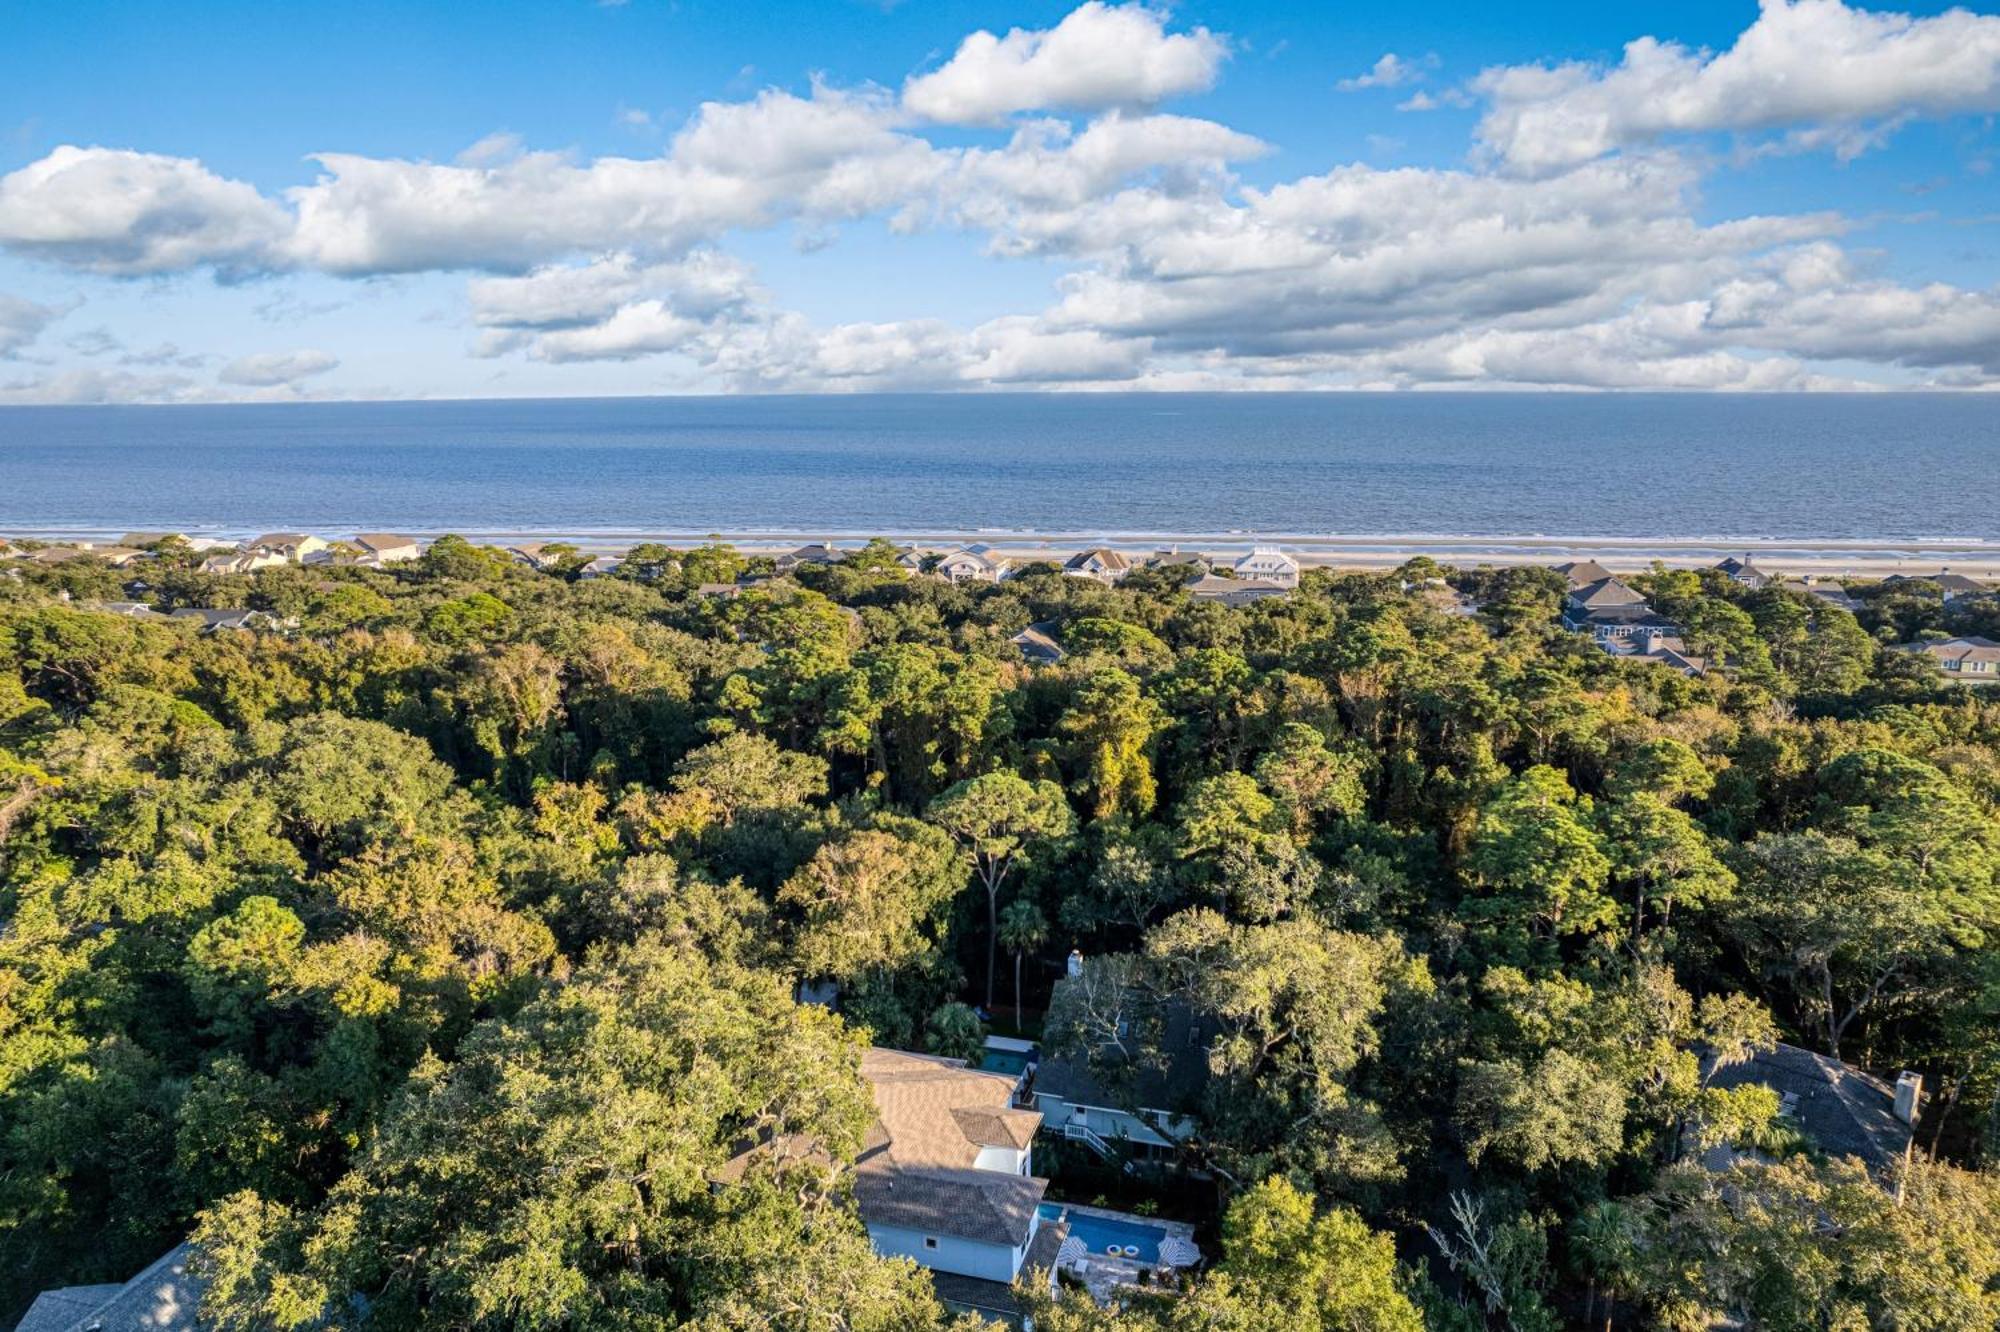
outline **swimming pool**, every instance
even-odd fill
[[[1081,1240],[1092,1256],[1110,1256],[1115,1245],[1117,1256],[1154,1266],[1160,1261],[1159,1243],[1168,1234],[1164,1228],[1133,1219],[1112,1218],[1078,1211],[1060,1204],[1042,1203],[1039,1210],[1044,1220],[1068,1220],[1071,1237]],[[1126,1253],[1127,1246],[1137,1249],[1137,1253]]]

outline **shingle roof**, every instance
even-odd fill
[[[1050,663],[1059,661],[1067,654],[1042,625],[1031,625],[1010,639],[1029,659]]]
[[[1105,548],[1092,548],[1075,554],[1064,563],[1063,567],[1068,570],[1083,570],[1094,560],[1100,567],[1108,571],[1119,572],[1128,570],[1131,566],[1130,560],[1121,552]]]
[[[1900,1160],[1913,1135],[1913,1129],[1894,1114],[1895,1091],[1887,1083],[1841,1061],[1781,1043],[1773,1051],[1760,1053],[1747,1062],[1713,1072],[1710,1085],[1723,1089],[1754,1083],[1772,1088],[1784,1099],[1785,1112],[1817,1147],[1832,1156],[1855,1156],[1879,1172]]]
[[[1644,596],[1617,578],[1608,576],[1576,588],[1569,595],[1568,601],[1578,608],[1593,609],[1623,605],[1644,604]]]
[[[357,533],[354,538],[354,543],[372,551],[376,551],[413,546],[418,544],[414,538],[390,533]]]
[[[2000,662],[2000,642],[1977,636],[1964,636],[1901,646],[1902,650],[1927,653],[1940,661],[1973,661]]]
[[[966,1067],[964,1061],[871,1048],[863,1054],[862,1071],[873,1091],[878,1118],[857,1164],[854,1192],[864,1221],[954,1235],[1015,1248],[1027,1241],[1046,1180],[975,1167],[982,1146],[1026,1147],[1041,1119],[1039,1113],[1012,1107],[1013,1078]]]
[[[1556,572],[1564,576],[1572,587],[1579,587],[1612,578],[1612,573],[1593,559],[1584,561],[1571,561],[1554,566]]]
[[[1165,1065],[1144,1060],[1100,1075],[1085,1059],[1045,1055],[1035,1070],[1034,1093],[1046,1094],[1068,1102],[1107,1109],[1117,1108],[1179,1112],[1193,1105],[1210,1078],[1208,1056],[1215,1029],[1211,1023],[1198,1021],[1187,1004],[1170,1004],[1161,1016],[1163,1029],[1158,1049],[1170,1052]],[[1057,982],[1056,992],[1071,982],[1066,978]],[[1056,1005],[1058,993],[1051,993],[1051,1009]]]
[[[191,1249],[186,1243],[179,1245],[122,1286],[74,1287],[43,1293],[17,1327],[16,1332],[179,1332],[197,1332],[196,1312],[206,1284],[187,1270]]]

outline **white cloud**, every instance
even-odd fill
[[[0,178],[0,246],[95,273],[130,277],[211,265],[224,273],[267,265],[271,248],[289,229],[285,211],[246,184],[213,175],[197,160],[94,147],[61,146],[41,159]]]
[[[825,86],[704,104],[655,156],[579,159],[492,135],[446,163],[321,153],[319,179],[274,199],[183,158],[69,147],[0,180],[0,246],[72,268],[119,278],[210,267],[225,277],[292,270],[341,277],[464,272],[474,354],[562,364],[651,360],[692,387],[812,390],[995,387],[1215,387],[1501,385],[1790,389],[1824,387],[1849,375],[1952,385],[2000,382],[2000,291],[1890,281],[1839,246],[1847,219],[1815,212],[1704,221],[1696,214],[1702,167],[1714,159],[1655,142],[1699,130],[1771,131],[1751,152],[1824,144],[1851,152],[1909,115],[1988,105],[1990,20],[1958,12],[1923,20],[1851,10],[1833,0],[1773,1],[1733,48],[1717,56],[1639,41],[1617,67],[1525,66],[1486,72],[1474,86],[1489,103],[1473,165],[1458,169],[1345,165],[1252,188],[1236,172],[1268,145],[1219,122],[1141,109],[1171,94],[1208,86],[1228,48],[1204,29],[1171,34],[1161,10],[1087,3],[1048,31],[970,37],[948,63],[892,94]],[[934,318],[818,323],[784,307],[725,246],[734,232],[789,226],[802,248],[828,244],[855,218],[885,222],[892,237],[930,228],[969,232],[995,257],[1063,265],[1053,293],[969,328]],[[162,346],[120,360],[160,374],[59,374],[7,386],[8,399],[290,397],[338,363],[329,351],[270,353],[230,362],[208,386],[172,374],[206,362]],[[0,297],[0,355],[26,347],[60,311]],[[1390,55],[1346,86],[1406,86],[1432,63]],[[1005,136],[933,136],[918,118],[1009,126]],[[1456,88],[1410,97],[1405,108],[1465,103]],[[1065,105],[1109,108],[1087,121],[1048,112]],[[1935,84],[1909,72],[1928,59],[1946,71]]]
[[[316,156],[325,173],[317,183],[287,192],[298,220],[287,250],[295,260],[339,275],[460,269],[520,271],[574,254],[627,249],[654,255],[674,255],[732,229],[762,227],[790,217],[842,218],[878,210],[922,185],[938,169],[932,146],[893,129],[894,108],[882,97],[819,88],[809,99],[771,90],[746,103],[706,103],[660,158],[603,157],[581,165],[561,154],[526,152],[494,164],[437,164],[328,153]]]
[[[141,375],[86,366],[35,379],[0,383],[0,404],[27,405],[92,405],[99,404],[186,401],[201,396],[190,378],[178,375]]]
[[[338,358],[323,350],[304,349],[288,352],[259,353],[241,357],[226,364],[217,375],[222,383],[243,387],[264,388],[295,384],[304,379],[330,371],[339,365]]]
[[[1621,63],[1607,70],[1578,63],[1500,67],[1484,72],[1473,86],[1492,103],[1479,128],[1479,137],[1510,170],[1535,173],[1560,170],[1630,145],[1649,143],[1674,133],[1803,129],[1798,147],[1829,145],[1850,153],[1874,141],[1884,126],[1908,116],[2000,111],[2000,18],[1956,9],[1928,18],[1851,8],[1839,0],[1760,0],[1760,15],[1729,50],[1716,54],[1645,36],[1627,45]]]
[[[1340,91],[1357,91],[1379,88],[1393,88],[1421,80],[1427,70],[1435,67],[1438,62],[1436,55],[1429,55],[1413,62],[1391,52],[1380,57],[1366,74],[1338,80],[1335,86]]]
[[[8,359],[30,345],[49,324],[68,312],[64,309],[45,305],[0,292],[0,360]]]
[[[1166,13],[1141,3],[1114,5],[1088,0],[1050,30],[1011,29],[1003,38],[983,29],[965,38],[952,58],[937,70],[909,79],[902,94],[905,107],[926,119],[947,124],[991,125],[1017,112],[1057,109],[1083,110],[1142,107],[1211,88],[1228,53],[1227,41],[1202,26],[1185,33],[1168,33]]]

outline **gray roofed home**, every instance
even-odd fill
[[[88,604],[86,608],[133,619],[165,619],[170,618],[146,603],[129,601],[108,601]]]
[[[1204,552],[1184,551],[1175,546],[1157,551],[1145,561],[1148,568],[1182,568],[1205,573],[1213,567],[1209,558]]]
[[[172,612],[172,619],[200,621],[204,632],[247,631],[279,628],[284,624],[278,617],[268,612],[251,609],[180,608]]]
[[[1213,574],[1205,574],[1184,585],[1190,597],[1198,601],[1216,601],[1231,607],[1239,607],[1271,597],[1281,597],[1290,593],[1291,588],[1268,582],[1227,578]]]
[[[1751,556],[1747,554],[1742,558],[1728,557],[1713,567],[1730,580],[1748,588],[1760,588],[1778,580],[1775,575],[1771,575],[1756,567]]]
[[[1061,661],[1066,654],[1064,650],[1050,634],[1053,621],[1029,626],[1009,640],[1020,650],[1024,658],[1038,665],[1052,665]]]
[[[1554,570],[1565,578],[1571,588],[1578,588],[1614,577],[1610,571],[1594,560],[1564,562],[1554,566]]]
[[[1885,585],[1919,582],[1934,584],[1939,590],[1944,601],[1949,602],[1965,596],[1975,596],[1984,594],[1991,590],[1985,585],[1965,575],[1954,573],[1947,569],[1941,569],[1938,573],[1918,575],[1892,575],[1882,580]]]
[[[1132,1155],[1155,1158],[1172,1157],[1179,1142],[1194,1133],[1195,1124],[1187,1112],[1202,1096],[1210,1076],[1208,1056],[1215,1029],[1184,1004],[1170,1003],[1156,1013],[1160,1031],[1155,1048],[1166,1053],[1166,1062],[1127,1059],[1107,1040],[1091,1052],[1045,1050],[1035,1070],[1031,1091],[1047,1132],[1084,1143],[1103,1155],[1111,1155],[1114,1143]],[[1080,953],[1072,953],[1068,973],[1051,994],[1051,1016],[1073,1001],[1089,1005],[1087,986]]]
[[[787,572],[808,564],[833,564],[844,558],[844,552],[827,542],[803,546],[778,557],[773,566],[780,572]]]
[[[1921,1077],[1905,1072],[1894,1086],[1839,1060],[1782,1043],[1743,1062],[1712,1070],[1709,1085],[1723,1089],[1756,1084],[1771,1088],[1781,1097],[1781,1113],[1819,1150],[1833,1157],[1857,1156],[1878,1178],[1885,1178],[1904,1157],[1912,1144],[1921,1098]]]
[[[1608,576],[1576,587],[1568,594],[1567,605],[1582,610],[1594,610],[1614,606],[1645,604],[1645,596],[1618,578]]]
[[[126,1283],[61,1288],[40,1293],[14,1332],[194,1332],[198,1328],[197,1309],[206,1284],[189,1270],[190,1246],[183,1242]]]
[[[1945,678],[1968,684],[1989,684],[2000,682],[2000,642],[1977,636],[1963,636],[1946,639],[1899,645],[1894,650],[1907,653],[1919,653],[1930,656],[1937,664],[1938,670]]]

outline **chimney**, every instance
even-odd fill
[[[1066,975],[1072,979],[1082,974],[1084,958],[1080,950],[1072,948],[1066,960]]]
[[[1906,1070],[1900,1074],[1895,1087],[1894,1111],[1898,1119],[1908,1125],[1914,1125],[1917,1119],[1922,1097],[1922,1076],[1918,1073]]]

